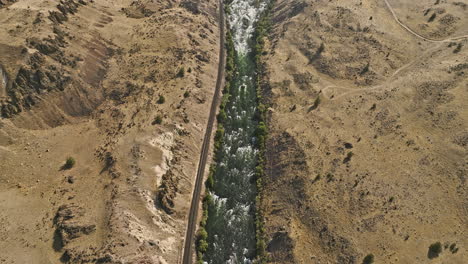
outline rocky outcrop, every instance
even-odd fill
[[[73,205],[64,205],[60,206],[58,210],[54,219],[54,225],[56,228],[56,233],[54,239],[54,246],[56,250],[61,250],[65,246],[72,240],[80,237],[84,235],[88,235],[96,230],[96,225],[83,221],[83,217],[85,213],[84,209],[78,206],[71,204]]]
[[[198,15],[196,14],[200,14],[200,10],[199,3],[194,1],[185,1],[181,3],[180,6],[186,9],[192,13]]]
[[[163,175],[162,180],[161,186],[159,188],[158,194],[158,198],[160,205],[164,210],[166,213],[171,214],[173,213],[174,205],[174,201],[177,194],[178,188],[178,183],[179,179],[169,170],[166,174]]]
[[[0,91],[5,90],[8,83],[8,77],[6,72],[0,64]]]
[[[156,12],[152,9],[156,9],[150,5],[149,5],[143,1],[137,0],[133,1],[129,7],[122,10],[125,14],[127,17],[134,18],[141,18],[148,17],[155,13]]]
[[[17,1],[18,0],[0,0],[0,8],[5,7]]]
[[[44,66],[45,60],[44,56],[39,53],[35,53],[31,55],[27,64],[20,67],[11,87],[8,91],[9,99],[1,104],[1,117],[9,118],[16,114],[21,112],[25,109],[29,109],[39,101],[39,95],[45,92],[53,90],[58,90],[63,91],[70,82],[70,78],[67,72],[54,66]]]
[[[77,12],[80,5],[86,5],[87,3],[83,0],[63,0],[65,1],[60,1],[60,2],[57,6],[58,11],[50,11],[49,15],[49,19],[53,22],[57,24],[60,24],[68,20],[68,16],[69,14],[73,14]]]

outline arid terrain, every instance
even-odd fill
[[[200,150],[215,86],[218,63],[219,39],[217,1],[137,0],[0,0],[0,264],[45,263],[178,263],[182,250],[186,221]],[[74,161],[65,166],[68,156]]]
[[[219,35],[218,0],[0,0],[0,264],[108,263],[175,264],[181,262],[193,188],[218,73]],[[264,220],[269,262],[277,264],[443,263],[468,264],[468,2],[461,0],[276,0],[271,13],[271,28],[261,60],[266,67],[262,78],[267,106],[266,175],[262,182]],[[239,20],[247,28],[249,20]]]
[[[267,145],[267,177],[264,181],[266,231],[269,239],[267,248],[273,263],[360,263],[374,259],[375,263],[468,263],[468,191],[466,183],[468,172],[468,38],[459,37],[468,35],[467,1],[437,0],[408,1],[402,0],[388,0],[398,20],[394,16],[384,0],[337,0],[301,1],[277,0],[272,13],[272,30],[265,60],[267,67],[266,82],[270,85],[269,138]],[[429,251],[429,246],[441,242],[441,252]]]

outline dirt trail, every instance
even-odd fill
[[[321,90],[324,95],[327,90],[328,90],[332,88],[336,88],[346,90],[350,90],[332,98],[329,98],[332,96],[326,96],[331,100],[335,100],[342,97],[352,94],[367,91],[377,90],[384,89],[388,83],[389,83],[401,72],[414,64],[422,59],[429,53],[441,47],[441,44],[439,44],[430,49],[426,50],[423,54],[415,59],[399,68],[389,77],[381,84],[373,86],[362,88],[350,88],[342,86],[332,85],[330,85]]]
[[[406,30],[415,36],[426,41],[439,43],[442,42],[449,42],[461,40],[467,38],[468,38],[468,35],[461,36],[449,38],[441,40],[436,40],[427,38],[417,33],[400,21],[393,8],[388,1],[389,0],[384,0],[388,8],[392,14],[397,23],[401,26]]]

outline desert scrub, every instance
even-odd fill
[[[374,263],[374,255],[372,254],[368,254],[363,260],[362,264],[370,264]]]
[[[154,120],[153,119],[152,125],[161,124],[162,124],[163,119],[161,115],[157,115]]]
[[[181,68],[180,68],[176,76],[179,78],[181,78],[185,76],[185,68],[183,67]]]
[[[183,95],[184,98],[186,98],[190,97],[190,92],[189,91],[185,91]]]
[[[435,242],[429,246],[428,253],[428,258],[430,259],[437,258],[442,251],[442,244],[439,242]]]
[[[360,75],[362,75],[368,72],[370,68],[370,63],[367,63],[362,70],[361,69]]]
[[[76,160],[72,157],[68,157],[66,160],[64,166],[63,164],[63,169],[70,169],[74,167],[76,163]]]
[[[351,159],[353,156],[354,155],[353,152],[348,152],[346,156],[343,161],[343,163],[348,163]]]
[[[309,111],[309,112],[314,110],[317,109],[321,102],[321,99],[319,94],[314,101],[313,105],[310,107],[308,111]]]
[[[462,43],[458,43],[457,47],[454,49],[453,53],[455,53],[455,54],[460,52],[463,46],[463,44]]]
[[[160,95],[157,102],[159,104],[164,104],[165,102],[165,97],[162,95]]]

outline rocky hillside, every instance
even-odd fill
[[[439,263],[464,263],[468,257],[467,209],[468,197],[466,181],[467,168],[468,110],[467,76],[468,38],[452,41],[444,39],[467,35],[468,19],[460,1],[420,1],[414,2],[389,0],[400,20],[422,37],[433,38],[441,42],[427,41],[411,33],[398,24],[384,1],[285,1],[277,0],[271,16],[272,30],[267,46],[269,53],[264,57],[267,67],[265,81],[269,82],[270,120],[270,132],[267,144],[267,177],[264,181],[266,230],[269,239],[267,248],[273,263],[373,263]],[[437,13],[433,21],[425,20]]]
[[[217,1],[168,1],[132,0],[110,1],[67,0],[59,1],[25,0],[0,2],[0,161],[0,249],[0,263],[177,263],[181,250],[190,199],[199,153],[216,80],[219,39],[218,32]]]

